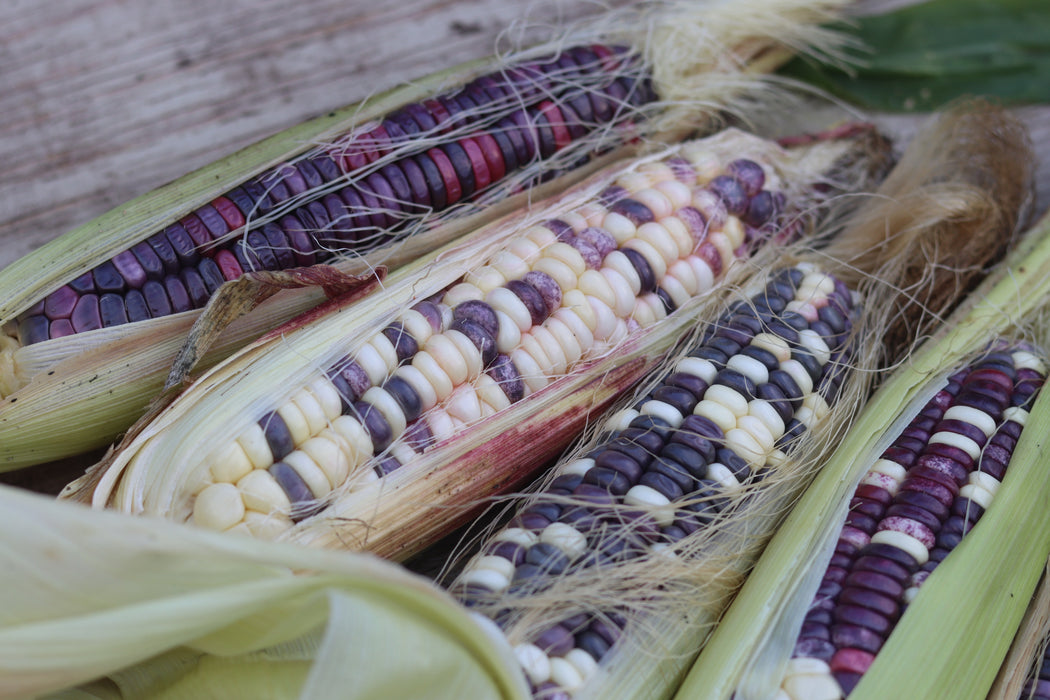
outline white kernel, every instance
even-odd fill
[[[506,250],[507,250],[530,265],[540,258],[542,254],[541,247],[535,242],[523,237],[516,237],[507,243]]]
[[[650,188],[646,188],[635,193],[632,198],[649,208],[657,221],[670,215],[674,209],[673,202],[664,194],[656,189]]]
[[[423,419],[425,420],[429,431],[434,439],[435,443],[440,442],[451,437],[455,434],[457,426],[450,415],[445,410],[440,407],[436,407],[427,412]]]
[[[1015,350],[1011,355],[1014,365],[1016,369],[1028,369],[1033,370],[1042,375],[1046,375],[1047,371],[1044,362],[1037,356],[1030,352],[1022,350]]]
[[[466,424],[470,424],[477,421],[481,418],[481,411],[480,400],[472,385],[461,385],[456,388],[445,404],[444,409],[452,418],[457,419]]]
[[[580,252],[568,244],[559,241],[544,248],[542,252],[544,257],[554,259],[563,263],[572,269],[577,279],[587,268],[586,263]]]
[[[505,528],[497,533],[492,540],[499,542],[505,541],[515,543],[527,548],[539,541],[538,536],[534,533],[528,530],[521,528]]]
[[[388,449],[387,453],[398,461],[403,466],[408,465],[413,463],[420,453],[415,450],[402,440],[395,440]]]
[[[236,441],[255,469],[264,469],[273,464],[273,456],[262,428],[258,423],[254,423],[249,426],[237,437]]]
[[[467,381],[471,381],[480,374],[483,368],[481,353],[477,346],[464,334],[459,331],[449,329],[442,334],[452,341],[465,361],[467,366]]]
[[[774,355],[780,364],[790,359],[791,349],[787,342],[782,338],[774,334],[766,332],[762,332],[755,335],[751,342],[751,345],[768,351]]]
[[[632,421],[641,415],[639,411],[635,409],[628,408],[618,411],[608,418],[605,424],[605,429],[609,431],[621,431],[627,429]]]
[[[557,522],[553,522],[540,532],[540,541],[554,546],[567,555],[570,560],[574,560],[588,551],[587,537],[569,524]]]
[[[594,313],[595,319],[594,336],[596,341],[609,341],[613,336],[616,331],[617,319],[613,308],[593,297],[587,295],[586,300]]]
[[[607,267],[603,267],[600,272],[606,277],[616,296],[616,302],[612,309],[616,317],[620,319],[627,318],[634,308],[636,298],[636,293],[633,292],[629,283],[618,270]]]
[[[659,191],[671,201],[673,211],[676,211],[690,204],[692,197],[691,191],[687,185],[676,180],[672,179],[662,181],[654,185],[654,189]]]
[[[559,215],[558,218],[567,224],[572,228],[574,233],[579,233],[589,225],[585,217],[576,211],[569,211]]]
[[[712,384],[707,390],[704,395],[704,400],[717,402],[731,411],[735,417],[740,417],[746,415],[748,411],[748,402],[747,398],[735,390],[723,384]]]
[[[553,318],[558,320],[567,327],[574,337],[580,349],[580,356],[583,357],[594,344],[594,336],[592,331],[574,308],[570,308],[562,307],[553,314]],[[589,304],[587,309],[590,311]]]
[[[922,542],[908,534],[893,530],[882,530],[873,534],[871,538],[871,543],[886,544],[895,547],[904,551],[913,557],[917,562],[919,566],[925,565],[929,558],[929,552]]]
[[[911,605],[914,601],[918,594],[920,590],[918,586],[910,586],[902,592],[902,599],[905,605]]]
[[[708,465],[706,472],[706,478],[716,481],[724,488],[728,491],[732,491],[740,486],[740,482],[729,468],[719,462],[715,462]]]
[[[493,555],[486,555],[480,557],[473,562],[471,568],[476,569],[486,569],[497,572],[503,575],[506,579],[510,580],[513,576],[516,568],[513,562],[501,556]]]
[[[638,172],[643,173],[648,176],[652,187],[656,187],[660,183],[668,181],[674,181],[675,175],[673,170],[664,161],[651,161],[642,164],[637,167]]]
[[[588,269],[580,276],[578,288],[582,292],[587,295],[594,296],[610,307],[614,306],[616,301],[615,294],[607,278],[601,274],[598,270]]]
[[[830,408],[825,399],[820,394],[812,393],[806,396],[803,401],[803,407],[806,407],[813,411],[816,419],[820,420],[830,412]]]
[[[644,297],[640,297],[635,299],[635,303],[630,313],[629,318],[633,319],[639,326],[645,328],[653,325],[658,320],[652,307]]]
[[[646,172],[634,171],[629,171],[619,174],[616,178],[615,183],[627,190],[633,197],[635,193],[639,192],[649,187],[651,183],[650,177]]]
[[[374,451],[374,447],[371,437],[363,425],[354,416],[344,415],[332,421],[331,428],[345,440],[352,450],[350,454],[353,464],[361,464],[371,457]]]
[[[464,281],[476,287],[484,293],[494,288],[504,285],[508,279],[501,272],[491,265],[485,265],[468,272],[464,275]]]
[[[715,401],[704,399],[699,402],[694,409],[693,414],[711,419],[724,433],[736,427],[737,418],[734,413],[721,403]]]
[[[792,300],[787,303],[785,310],[797,313],[811,323],[818,320],[818,311],[814,305],[806,301]]]
[[[561,465],[558,469],[558,475],[578,475],[582,476],[593,467],[595,463],[593,458],[580,458],[572,460]]]
[[[547,257],[542,257],[532,265],[532,269],[537,271],[544,272],[554,279],[563,292],[576,288],[578,282],[579,276],[570,266],[556,259]]]
[[[223,443],[218,449],[208,456],[207,461],[212,480],[218,482],[234,483],[254,468],[254,466],[245,451],[237,441]]]
[[[419,344],[424,343],[428,337],[434,333],[433,328],[426,316],[414,309],[408,309],[402,313],[399,319],[404,330]]]
[[[528,309],[518,296],[506,287],[499,287],[488,292],[485,296],[485,301],[493,308],[504,313],[514,321],[521,333],[527,332],[532,326],[532,316]]]
[[[762,399],[755,399],[748,402],[748,415],[754,417],[762,422],[771,435],[778,436],[783,435],[786,429],[786,426],[783,419],[770,402]]]
[[[740,354],[735,354],[728,359],[726,367],[739,372],[757,384],[763,384],[769,382],[769,374],[768,370],[764,364],[758,360],[749,356]]]
[[[319,499],[324,497],[331,491],[333,487],[323,469],[314,461],[310,455],[301,450],[295,450],[281,460],[294,470],[308,487],[314,497]]]
[[[562,300],[562,308],[570,310],[582,320],[592,334],[597,326],[597,318],[594,310],[589,300],[590,296],[578,289],[574,289],[563,293]]]
[[[603,269],[610,268],[616,271],[628,284],[631,296],[634,297],[641,293],[641,280],[636,269],[627,256],[620,250],[614,250],[609,253],[603,261]]]
[[[1004,422],[1012,421],[1023,427],[1026,424],[1029,414],[1027,410],[1020,407],[1012,406],[1005,409],[1003,413],[1003,418]]]
[[[496,340],[497,350],[501,353],[505,354],[509,352],[520,344],[521,336],[521,331],[516,321],[502,311],[497,310],[495,311],[498,322],[498,330]]]
[[[464,302],[483,299],[485,293],[479,286],[470,282],[463,282],[453,286],[445,292],[442,298],[442,302],[453,308]]]
[[[564,375],[575,360],[569,356],[557,337],[553,334],[547,324],[533,328],[530,333],[540,345],[551,362],[550,373],[552,377],[558,377]]]
[[[588,202],[581,206],[576,211],[585,218],[588,226],[597,227],[601,226],[601,222],[607,211],[603,206],[596,202]]]
[[[719,232],[711,232],[708,236],[707,240],[713,244],[721,256],[723,271],[728,270],[736,260],[735,249],[726,235]]]
[[[687,356],[678,361],[675,366],[675,372],[685,373],[699,378],[709,384],[713,382],[718,372],[718,368],[709,360],[702,358]]]
[[[323,407],[314,394],[303,388],[292,396],[291,400],[305,418],[309,435],[315,435],[328,426],[329,417]]]
[[[722,234],[726,236],[730,246],[735,250],[739,248],[744,242],[745,236],[745,231],[743,223],[735,216],[728,216],[721,230]]]
[[[244,524],[254,538],[273,541],[295,525],[288,515],[274,512],[264,513],[252,510],[246,510],[244,518]]]
[[[522,233],[522,237],[533,242],[542,248],[551,244],[558,240],[556,235],[548,228],[544,226],[533,226]]]
[[[690,255],[686,259],[697,278],[699,291],[702,292],[712,289],[715,283],[715,276],[713,270],[707,262],[698,256]]]
[[[886,475],[892,478],[898,483],[902,482],[907,475],[907,471],[905,467],[891,460],[881,458],[876,460],[870,468],[870,471]]]
[[[686,260],[680,259],[669,266],[666,279],[671,278],[675,279],[686,291],[690,297],[698,294],[701,290],[698,280],[695,273],[692,268]]]
[[[783,688],[792,700],[838,700],[843,697],[842,689],[830,672],[826,674],[797,674],[786,677],[783,682]]]
[[[399,367],[394,371],[393,375],[402,379],[414,390],[420,400],[422,412],[428,410],[437,404],[437,395],[433,386],[424,374],[415,366],[411,364],[407,364]]]
[[[550,659],[551,675],[551,680],[557,685],[569,693],[573,693],[583,685],[584,679],[577,669],[568,661],[561,657],[553,657]]]
[[[679,427],[684,418],[677,408],[665,402],[657,400],[649,400],[644,402],[641,409],[641,413],[659,418],[667,422],[673,428]]]
[[[307,439],[313,434],[307,418],[297,404],[293,401],[289,400],[277,409],[277,413],[284,422],[292,439],[293,444],[299,444]]]
[[[244,519],[245,507],[239,489],[231,483],[208,484],[196,497],[193,507],[193,523],[197,526],[216,531],[224,531],[239,524]]]
[[[483,587],[494,592],[499,592],[505,590],[510,584],[510,577],[506,576],[502,572],[486,568],[476,568],[465,571],[460,581],[465,584],[471,584]]]
[[[726,432],[726,445],[746,461],[753,464],[764,464],[766,455],[768,451],[750,431],[740,428],[733,428]],[[743,421],[746,417],[738,420]]]
[[[692,297],[692,295],[672,274],[668,273],[661,282],[660,286],[670,297],[676,308],[680,308],[689,302]]]
[[[654,246],[645,240],[636,237],[626,242],[623,246],[624,249],[632,249],[641,254],[648,263],[653,273],[654,279],[658,281],[664,277],[667,271],[667,263],[660,251]]]
[[[495,380],[489,374],[480,374],[475,383],[476,391],[483,404],[490,407],[494,412],[502,410],[510,406],[511,403],[506,394]]]
[[[489,264],[497,270],[508,280],[519,279],[525,276],[530,270],[529,264],[519,256],[506,250],[500,250],[491,259]]]
[[[803,424],[808,428],[811,428],[815,426],[819,420],[812,408],[804,405],[796,411],[795,420]]]
[[[317,436],[303,443],[299,448],[304,453],[310,457],[323,471],[332,489],[342,485],[348,478],[351,465],[347,453],[344,449],[345,441],[332,438],[338,438],[338,434],[328,429]]]
[[[784,465],[789,461],[789,457],[782,449],[774,449],[767,458],[766,466],[774,468],[779,468]]]
[[[691,162],[696,172],[698,184],[704,184],[723,172],[723,160],[713,153],[701,142],[689,142],[682,150],[681,155]]]
[[[675,245],[676,252],[674,260],[678,260],[683,259],[694,253],[697,245],[690,230],[681,219],[675,216],[670,216],[661,220],[660,223],[668,234]]]
[[[625,504],[644,508],[653,518],[659,526],[664,527],[669,525],[675,520],[675,509],[671,501],[657,490],[642,484],[636,484],[629,489],[623,498]]]
[[[792,359],[780,363],[780,369],[786,372],[796,383],[802,392],[803,396],[813,391],[813,380],[803,365],[796,360]]]
[[[306,390],[311,393],[321,407],[327,421],[333,419],[342,413],[342,401],[337,389],[328,377],[323,374],[317,374],[306,386]]]
[[[830,360],[831,352],[827,344],[823,338],[813,330],[808,329],[804,329],[798,332],[800,344],[811,352],[820,364],[824,365]]]
[[[367,376],[371,385],[377,385],[382,383],[387,377],[391,370],[377,349],[371,343],[364,343],[354,354],[354,361],[360,366]]]
[[[931,436],[929,442],[945,444],[958,448],[964,451],[974,460],[978,460],[981,452],[980,446],[970,438],[954,432],[948,431],[940,431]]]
[[[551,368],[554,361],[549,356],[537,338],[530,333],[523,334],[521,343],[519,347],[533,358],[537,365],[548,376],[552,374]]]
[[[635,235],[636,227],[630,219],[616,212],[607,212],[603,218],[601,227],[611,234],[619,246]]]
[[[545,387],[549,380],[535,359],[528,353],[519,347],[514,350],[510,353],[510,357],[515,366],[518,370],[522,380],[525,385],[528,394],[534,393]]]
[[[994,495],[997,491],[1002,482],[986,472],[974,471],[968,475],[968,483],[978,486],[985,489]]]
[[[584,679],[585,681],[594,676],[598,669],[598,663],[592,656],[583,650],[578,648],[574,648],[564,655],[565,660],[572,664]]]
[[[775,442],[775,435],[768,429],[763,421],[750,414],[738,418],[738,428],[747,432],[758,444],[762,446],[763,453],[768,453],[773,449]]]
[[[859,484],[875,486],[884,489],[892,495],[896,494],[900,486],[900,482],[887,475],[877,472],[869,471],[864,476]]]
[[[955,405],[948,408],[945,412],[943,418],[946,420],[950,419],[959,420],[965,423],[973,425],[982,431],[986,437],[991,437],[995,432],[997,427],[994,419],[990,415],[983,411],[969,406],[959,405]]]
[[[545,322],[541,328],[536,330],[543,330],[551,335],[566,358],[567,367],[571,368],[582,358],[583,349],[570,328],[555,315]]]
[[[466,360],[456,344],[444,333],[432,335],[427,341],[423,350],[430,355],[437,363],[450,380],[453,386],[457,386],[467,381],[469,374],[469,368]],[[417,366],[425,375],[429,376],[427,370],[422,366],[416,363],[416,359],[423,353],[418,353],[413,359],[412,364]],[[435,386],[439,399],[443,393],[439,387]]]
[[[398,359],[396,349],[390,339],[384,333],[380,332],[369,339],[368,344],[372,346],[378,352],[386,367],[384,377],[388,375],[398,364]]]
[[[962,486],[959,492],[960,498],[968,498],[986,510],[989,508],[994,498],[993,492],[979,485],[969,483]]]
[[[361,400],[377,409],[386,421],[395,437],[403,434],[407,426],[407,420],[404,411],[391,394],[381,387],[371,387],[362,395]]]
[[[831,672],[829,665],[821,659],[808,657],[797,657],[789,660],[786,675],[813,675],[830,674]]]
[[[811,287],[818,292],[820,297],[826,297],[830,295],[834,292],[835,288],[834,278],[826,273],[813,271],[807,274],[803,277],[800,287]]]
[[[538,685],[550,679],[551,665],[548,656],[540,649],[532,644],[520,644],[514,648],[516,658],[529,679],[533,684]]]
[[[269,513],[274,510],[286,513],[290,510],[291,505],[287,495],[269,472],[265,469],[256,469],[241,478],[236,485],[241,494],[244,505],[249,509],[262,513]]]

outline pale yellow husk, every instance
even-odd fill
[[[913,414],[952,368],[1002,334],[1013,334],[1046,343],[1046,326],[1032,328],[1050,294],[1050,216],[1036,226],[1006,264],[978,290],[948,324],[901,367],[879,391],[777,533],[707,645],[676,698],[729,698],[735,690],[740,698],[766,697],[778,683],[801,619],[819,581],[851,493],[865,471],[891,437],[886,432],[906,419],[909,405]],[[936,698],[985,698],[1050,554],[1050,519],[1044,516],[1050,485],[1043,472],[1043,444],[1050,428],[1050,396],[1043,392],[1033,409],[996,499],[975,528],[930,577],[850,698],[856,700],[897,697]]]
[[[385,562],[363,555],[316,551],[242,538],[223,537],[152,519],[138,519],[92,510],[0,487],[0,569],[5,598],[0,615],[0,698],[35,697],[109,674],[110,680],[56,697],[187,698],[271,697],[292,698],[363,698],[418,697],[511,699],[526,697],[527,689],[515,671],[509,650],[429,583]]]
[[[793,51],[826,51],[835,44],[835,36],[817,26],[846,4],[845,0],[806,2],[799,0],[706,0],[702,2],[671,2],[609,14],[567,32],[561,40],[521,52],[519,56],[539,55],[574,42],[604,40],[623,41],[642,50],[653,67],[657,88],[668,92],[664,103],[644,109],[649,116],[665,111],[640,132],[657,141],[677,138],[692,129],[710,129],[718,111],[728,108],[744,112],[758,85],[757,74],[773,69]],[[144,406],[162,388],[166,374],[158,369],[175,355],[173,349],[185,336],[185,317],[134,329],[132,342],[108,344],[114,335],[126,335],[127,329],[94,331],[75,341],[56,339],[16,350],[10,337],[0,344],[0,395],[9,399],[0,404],[0,472],[104,447],[141,414]],[[459,84],[501,65],[504,55],[492,61],[478,61],[413,81],[408,85],[290,129],[120,207],[58,239],[0,271],[0,327],[49,292],[247,179],[402,105]],[[614,152],[551,182],[498,203],[486,201],[484,210],[467,204],[434,229],[368,255],[344,260],[339,267],[356,274],[380,262],[393,267],[410,261],[460,234],[532,200],[555,193],[618,155]],[[206,365],[297,313],[320,297],[304,295],[295,303],[271,306],[272,315],[228,332],[223,351],[214,351]],[[58,428],[58,439],[41,440],[36,434],[12,426],[46,423]],[[60,395],[66,387],[55,375],[82,387],[79,393],[55,403],[38,397]],[[105,350],[87,354],[85,344]]]

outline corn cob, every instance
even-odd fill
[[[610,417],[598,446],[558,467],[555,478],[469,563],[452,588],[467,605],[497,611],[505,625],[513,627],[515,597],[533,595],[567,576],[656,554],[666,557],[689,556],[681,541],[703,528],[717,526],[746,488],[782,463],[808,427],[822,420],[836,400],[851,355],[847,345],[857,311],[853,294],[840,282],[811,266],[802,265],[773,274],[762,292],[732,305],[661,381],[636,404]],[[521,638],[514,648],[537,697],[566,698],[582,687],[603,661],[628,623],[621,610],[605,609],[595,613],[582,612]]]
[[[218,286],[246,271],[328,261],[351,273],[365,271],[378,262],[399,265],[535,196],[556,190],[556,181],[534,192],[529,186],[568,170],[577,177],[611,158],[610,150],[640,134],[674,139],[697,123],[695,113],[683,127],[688,104],[718,105],[741,87],[741,66],[759,70],[780,60],[783,50],[768,51],[767,32],[778,34],[777,46],[828,42],[824,32],[811,26],[837,5],[770,1],[769,14],[750,31],[724,2],[693,8],[671,5],[654,13],[615,18],[560,43],[520,53],[521,61],[497,70],[479,63],[422,80],[363,105],[341,110],[260,144],[234,159],[233,171],[212,167],[104,217],[0,273],[0,323],[9,323],[0,338],[0,392],[13,400],[0,407],[0,462],[6,470],[103,446],[133,421],[164,382],[160,367],[170,360],[199,308]],[[320,293],[302,292],[271,304],[265,313],[232,329],[205,362],[210,364],[234,347],[318,303]],[[70,426],[63,441],[40,439],[35,431],[7,428],[39,422],[41,413]],[[736,51],[730,66],[720,54],[723,45],[682,36],[691,32],[719,36]],[[77,387],[76,402],[55,397],[71,383]],[[140,368],[132,385],[124,384],[128,367]],[[682,61],[681,45],[694,60]]]
[[[1025,346],[1003,347],[953,375],[871,467],[854,493],[835,551],[804,621],[778,697],[815,700],[848,696],[858,683],[924,581],[990,507],[1036,395],[1045,380],[1045,363]]]
[[[369,482],[401,473],[401,464],[418,461],[427,446],[447,444],[467,427],[536,395],[600,358],[616,369],[615,352],[645,328],[709,291],[735,260],[771,237],[797,235],[799,224],[775,192],[788,186],[805,193],[813,174],[791,184],[769,144],[734,131],[669,151],[661,158],[650,157],[614,179],[603,178],[540,224],[507,229],[501,247],[480,266],[473,262],[461,280],[431,272],[409,300],[399,293],[396,302],[412,308],[378,324],[349,355],[335,354],[329,344],[298,392],[258,415],[246,428],[222,435],[217,444],[180,456],[189,478],[153,505],[140,488],[155,488],[146,478],[159,464],[133,444],[107,472],[92,499],[96,504],[111,503],[132,512],[149,512],[159,505],[168,516],[214,528],[274,537],[338,499],[353,501],[355,490],[381,494]],[[346,538],[360,515],[346,515],[337,507],[315,520],[314,531],[331,522]],[[345,343],[346,327],[336,317],[326,333],[337,349]],[[373,520],[366,538],[373,552],[384,536]],[[504,478],[522,479],[522,468],[504,464]],[[304,374],[301,351],[294,351],[296,377]],[[636,362],[626,362],[621,369],[635,376],[642,370]],[[822,144],[838,159],[845,145]],[[603,388],[605,402],[617,389],[612,379]],[[305,538],[313,530],[301,527],[287,536]],[[674,323],[662,323],[662,333],[674,334]],[[741,148],[755,156],[741,159]]]

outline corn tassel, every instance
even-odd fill
[[[780,199],[765,187],[784,188],[788,204],[824,177],[811,171],[793,172],[791,162],[806,160],[808,169],[838,162],[851,151],[850,142],[818,143],[792,155],[739,132],[729,133],[643,160],[619,175],[601,178],[548,209],[503,228],[498,242],[479,252],[466,244],[447,250],[424,274],[387,287],[381,305],[349,308],[253,348],[190,390],[107,466],[91,499],[135,513],[156,513],[220,529],[246,530],[258,535],[367,548],[391,556],[405,556],[453,521],[446,518],[418,528],[404,526],[422,490],[441,488],[450,505],[463,498],[476,505],[486,489],[517,483],[566,444],[594,407],[605,404],[637,378],[691,321],[688,312],[729,270],[734,257],[744,257],[766,237],[791,236],[801,223],[783,210],[788,226],[780,229],[768,204]],[[513,441],[550,418],[555,409],[568,414],[542,446],[527,449]],[[236,399],[226,386],[246,371],[256,377]],[[162,446],[182,444],[191,424],[209,431],[194,438],[192,451]],[[493,465],[481,478],[453,466],[468,461]],[[210,413],[217,399],[231,418],[220,431]],[[173,467],[156,458],[165,452],[176,459]],[[273,386],[303,386],[290,395]],[[492,444],[482,436],[508,435]],[[275,383],[272,371],[288,374]]]
[[[311,264],[326,259],[349,273],[405,263],[532,198],[557,191],[613,157],[608,151],[641,134],[664,140],[682,134],[689,104],[724,105],[748,82],[748,73],[770,68],[785,56],[784,46],[830,45],[829,35],[814,26],[839,4],[772,0],[753,15],[752,31],[729,3],[711,3],[698,9],[670,6],[652,15],[612,18],[559,43],[522,52],[516,68],[500,62],[477,62],[427,78],[287,131],[99,218],[0,272],[0,323],[7,323],[0,354],[0,392],[8,399],[0,408],[0,469],[12,469],[103,446],[140,414],[165,381],[161,368],[186,334],[187,320],[224,283],[245,270]],[[206,364],[321,301],[317,290],[306,290],[271,304],[265,313],[226,332],[224,345],[202,360]],[[20,426],[45,420],[63,426],[63,440],[42,440]],[[681,36],[687,31],[719,37],[724,43]],[[609,39],[632,46],[625,55],[607,45]],[[565,175],[534,190],[530,186],[564,171]],[[650,82],[662,95],[663,103],[653,103]],[[72,399],[61,393],[71,383],[79,388]],[[597,154],[590,167],[576,167]]]
[[[863,415],[775,537],[682,687],[678,697],[758,697],[772,696],[782,675],[807,605],[834,548],[832,523],[843,523],[849,492],[888,445],[887,433],[899,434],[901,405],[912,405],[915,413],[931,396],[930,377],[943,376],[1003,332],[1031,333],[1034,324],[1037,337],[1043,338],[1040,305],[1047,299],[1048,222],[1044,219],[1003,269],[976,292],[967,306],[877,393]],[[1009,463],[1008,474],[977,526],[925,582],[849,697],[937,697],[950,687],[952,697],[985,698],[1050,552],[1050,519],[1018,517],[1018,513],[1040,513],[1046,499],[1045,480],[1037,474],[1041,460],[1041,437],[1047,429],[1047,397],[1044,391],[1033,406]],[[981,455],[1002,457],[998,449],[986,448]],[[853,659],[865,666],[868,659]]]

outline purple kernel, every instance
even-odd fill
[[[130,250],[123,251],[112,258],[112,263],[118,272],[130,288],[140,288],[145,282],[147,277],[146,272],[132,252]]]
[[[479,325],[494,337],[498,337],[499,331],[499,321],[493,308],[488,304],[479,300],[468,300],[457,305],[453,310],[453,319],[470,321]]]
[[[887,635],[892,627],[890,620],[883,615],[867,608],[854,605],[837,605],[832,615],[836,622],[860,626],[882,635]]]
[[[749,202],[749,198],[743,185],[736,179],[727,175],[721,175],[716,177],[708,183],[707,189],[716,195],[724,203],[728,213],[738,216],[742,216],[746,213]]]
[[[552,314],[561,306],[562,294],[562,290],[555,280],[545,272],[534,270],[529,272],[523,277],[523,281],[536,289],[542,297],[548,310],[548,314]]]
[[[626,197],[617,201],[609,207],[610,211],[620,214],[630,220],[635,226],[654,221],[655,217],[652,211],[645,205],[629,197]]]
[[[88,294],[79,298],[70,316],[70,321],[75,331],[79,333],[97,329],[102,327],[102,323],[99,306],[99,296],[92,294]]]
[[[547,316],[548,307],[544,299],[538,290],[528,283],[521,280],[509,280],[504,286],[512,292],[513,292],[529,311],[533,326],[537,326],[541,325]]]
[[[100,315],[103,327],[109,327],[123,324],[128,322],[128,319],[123,297],[116,294],[109,293],[101,296],[99,301]]]
[[[872,571],[856,569],[846,578],[845,586],[867,589],[897,599],[903,594],[903,584],[890,576]]]
[[[795,645],[792,656],[796,658],[800,657],[821,659],[826,662],[830,661],[836,650],[835,646],[830,641],[814,638],[798,639]]]
[[[739,182],[748,196],[753,197],[759,193],[765,184],[765,172],[761,165],[750,159],[738,159],[729,163],[726,167],[726,172]]]
[[[486,372],[501,388],[511,403],[516,403],[524,398],[525,386],[520,373],[508,355],[498,354],[489,367]]]
[[[48,295],[45,299],[44,304],[44,315],[51,320],[63,319],[67,319],[71,316],[80,296],[68,285],[64,285]]]
[[[550,656],[563,656],[575,647],[575,642],[573,634],[565,627],[559,624],[548,628],[535,638],[533,643]]]

